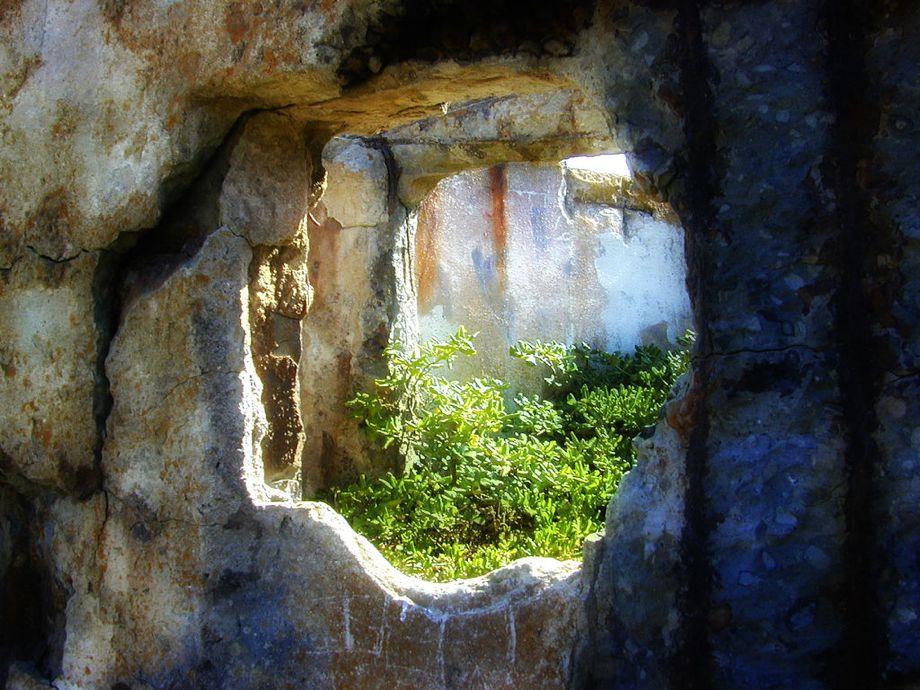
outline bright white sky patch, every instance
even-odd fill
[[[586,170],[595,172],[629,177],[631,174],[626,161],[626,154],[620,154],[607,154],[592,156],[583,156],[568,158],[563,161],[564,165],[569,168]]]

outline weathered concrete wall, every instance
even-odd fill
[[[862,269],[866,291],[861,308],[869,327],[856,355],[871,354],[876,365],[870,370],[869,397],[875,397],[863,420],[870,435],[866,466],[856,479],[867,482],[866,491],[854,508],[865,510],[863,539],[853,546],[878,549],[878,564],[869,569],[866,580],[879,583],[879,592],[866,603],[879,606],[880,619],[866,635],[866,644],[878,639],[877,665],[889,677],[915,683],[920,671],[920,630],[917,623],[920,610],[920,583],[915,556],[920,548],[920,478],[918,474],[920,381],[917,375],[920,338],[916,316],[920,311],[920,211],[916,202],[920,194],[920,183],[911,171],[910,152],[920,139],[920,126],[915,115],[920,89],[918,75],[906,66],[919,58],[917,41],[907,39],[920,31],[920,17],[908,7],[885,1],[860,20],[867,21],[866,34],[859,36],[851,69],[866,87],[864,117],[848,121],[842,139],[851,133],[859,137],[853,161],[849,161],[848,183],[860,189],[852,210],[855,225],[849,229],[853,243],[851,261]],[[862,161],[873,163],[867,180],[860,175]],[[858,296],[862,285],[851,286]]]
[[[918,629],[907,621],[916,569],[907,576],[899,548],[874,536],[898,531],[900,543],[910,543],[916,513],[900,501],[913,490],[902,480],[893,503],[890,482],[903,461],[882,448],[891,439],[890,422],[873,410],[889,409],[889,397],[879,397],[883,381],[912,380],[912,365],[891,355],[890,344],[910,341],[878,338],[884,333],[909,333],[918,312],[904,307],[910,219],[874,197],[878,182],[913,179],[904,165],[884,175],[869,143],[889,142],[878,104],[898,110],[916,102],[916,90],[892,89],[884,99],[869,86],[890,79],[900,61],[884,48],[885,62],[869,62],[881,45],[905,38],[906,4],[883,3],[871,12],[858,11],[859,3],[758,2],[611,13],[605,30],[639,36],[662,24],[673,41],[672,63],[648,61],[652,86],[644,102],[653,122],[679,115],[686,138],[681,159],[665,166],[660,151],[668,145],[654,130],[634,162],[659,188],[666,183],[687,229],[691,292],[699,335],[694,387],[669,419],[678,431],[686,463],[678,494],[685,506],[683,525],[667,530],[681,538],[654,550],[619,518],[625,510],[647,522],[656,513],[615,501],[604,560],[611,570],[623,562],[648,565],[643,586],[630,578],[609,590],[610,604],[600,605],[597,679],[627,687],[895,687],[916,682],[918,657],[910,651]],[[650,463],[626,481],[641,488],[645,505],[661,505],[673,491],[673,472]],[[876,214],[884,208],[886,231],[875,231]],[[612,103],[622,98],[615,76],[609,92]],[[666,182],[674,173],[686,175],[680,182]]]
[[[911,687],[920,683],[918,433],[917,178],[920,8],[906,0],[668,2],[530,3],[114,3],[21,1],[0,4],[0,640],[0,671],[12,687],[411,687],[830,688]],[[557,157],[604,148],[627,151],[642,192],[671,205],[685,230],[688,285],[699,340],[693,369],[609,510],[607,537],[594,542],[584,568],[542,561],[519,564],[466,584],[431,586],[401,577],[326,507],[285,501],[262,482],[266,472],[283,477],[295,469],[310,430],[299,412],[304,325],[310,318],[305,217],[321,147],[337,131],[362,135],[422,124],[437,131],[444,113],[472,126],[466,134],[432,136],[415,159],[409,141],[390,145],[406,184],[388,174],[387,198],[411,203],[450,171],[541,155],[540,137]],[[548,117],[543,128],[518,130],[512,96],[571,108],[572,117]],[[492,100],[504,126],[487,132]]]
[[[683,229],[630,206],[617,194],[617,178],[597,176],[590,201],[585,200],[591,185],[569,190],[569,178],[577,174],[557,165],[508,164],[486,170],[466,173],[442,180],[420,208],[415,247],[415,266],[418,285],[419,338],[445,338],[462,325],[476,333],[477,362],[471,364],[477,373],[499,377],[521,391],[533,386],[526,369],[508,355],[508,348],[520,340],[555,340],[569,344],[585,342],[598,349],[630,352],[638,344],[676,345],[676,338],[692,326],[684,262]],[[461,360],[454,371],[458,376],[467,373]]]

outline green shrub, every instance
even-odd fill
[[[633,355],[599,352],[584,345],[571,347],[552,342],[520,343],[509,350],[523,365],[543,367],[547,391],[546,396],[515,396],[513,404],[506,404],[507,384],[487,377],[458,383],[443,376],[458,356],[475,357],[474,338],[461,327],[448,341],[427,343],[411,353],[387,349],[389,375],[377,381],[374,393],[359,393],[348,403],[372,442],[381,449],[396,445],[404,462],[403,472],[328,490],[323,497],[378,547],[393,564],[405,572],[440,581],[479,575],[522,556],[538,555],[565,559],[578,557],[585,537],[603,527],[605,506],[636,458],[631,439],[655,421],[674,381],[687,367],[691,333],[684,337],[680,351],[669,353],[654,347],[637,347]]]

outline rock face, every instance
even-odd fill
[[[532,558],[486,578],[454,585],[433,585],[400,575],[325,504],[269,503],[258,458],[265,427],[258,382],[247,335],[249,245],[223,227],[160,285],[145,291],[129,303],[106,363],[114,400],[103,461],[108,473],[106,492],[82,503],[64,499],[54,503],[45,519],[48,545],[71,590],[67,603],[65,639],[56,671],[67,687],[107,687],[141,678],[152,687],[361,687],[371,683],[386,687],[466,687],[470,682],[490,687],[520,687],[537,683],[564,684],[572,670],[568,662],[586,622],[580,603],[580,573],[574,564]]]
[[[96,416],[103,413],[98,395],[100,347],[96,310],[98,296],[94,294],[95,277],[103,258],[96,252],[87,252],[64,262],[58,262],[28,251],[0,275],[0,321],[3,325],[4,336],[0,348],[3,376],[0,380],[0,393],[3,397],[0,461],[10,480],[75,493],[93,492],[98,488],[97,447],[100,437]]]
[[[808,1],[527,3],[509,2],[166,3],[20,0],[0,5],[0,683],[10,688],[336,687],[896,688],[920,684],[920,487],[916,470],[920,431],[917,177],[920,8],[905,0],[822,3]],[[264,483],[301,473],[306,488],[389,461],[345,444],[349,422],[337,405],[380,366],[379,353],[390,339],[415,337],[415,324],[396,307],[416,290],[411,245],[421,199],[447,174],[514,161],[544,161],[603,150],[628,152],[637,183],[631,201],[684,227],[687,282],[698,338],[693,370],[640,447],[640,462],[608,509],[607,534],[590,541],[584,565],[529,559],[469,582],[435,585],[403,577],[325,505],[295,501]],[[572,197],[590,203],[589,185],[572,183]]]

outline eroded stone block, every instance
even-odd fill
[[[246,121],[229,157],[227,173],[223,180],[219,198],[219,224],[224,225],[245,236],[254,244],[280,245],[289,243],[305,230],[311,184],[311,169],[309,157],[300,128],[286,115],[274,113],[259,113]]]
[[[381,150],[372,147],[360,140],[341,137],[333,139],[324,150],[323,161],[327,176],[326,188],[323,200],[329,218],[334,219],[342,228],[374,227],[387,221],[389,200],[388,185],[389,175],[385,158]]]
[[[250,485],[257,492],[263,481],[259,447],[266,424],[260,398],[261,388],[253,367],[248,332],[248,272],[251,252],[246,241],[223,228],[210,235],[196,255],[176,269],[159,287],[141,293],[123,307],[123,318],[106,363],[114,403],[109,420],[103,460],[109,490],[121,500],[136,498],[159,518],[213,521],[235,510]]]

